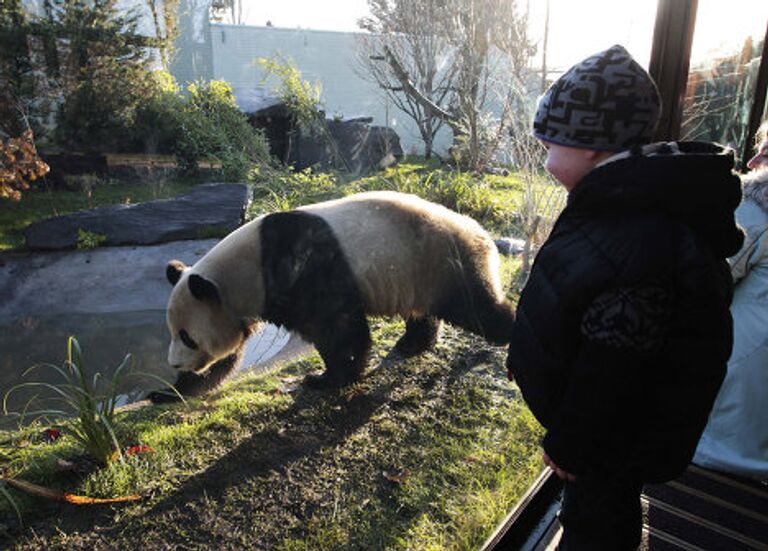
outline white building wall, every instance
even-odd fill
[[[259,58],[274,58],[292,61],[300,71],[304,80],[320,84],[322,91],[321,97],[328,117],[341,116],[346,119],[362,116],[374,117],[373,124],[392,127],[400,137],[403,150],[407,153],[423,153],[423,144],[415,124],[404,114],[392,106],[381,89],[358,74],[356,66],[356,42],[354,33],[232,25],[213,23],[210,25],[213,63],[213,78],[227,81],[232,84],[236,96],[243,97],[260,88],[271,92],[275,83],[265,80],[266,74],[256,61]],[[450,130],[442,129],[435,144],[435,151],[445,155],[451,142]]]

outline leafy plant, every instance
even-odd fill
[[[6,394],[3,401],[3,410],[6,415],[17,415],[23,419],[24,415],[7,411],[7,402],[10,395],[18,389],[27,387],[47,389],[55,395],[53,402],[61,404],[61,408],[51,408],[25,413],[36,418],[53,418],[62,419],[74,417],[66,433],[74,438],[99,463],[105,465],[122,455],[115,426],[118,415],[116,408],[118,402],[120,386],[124,379],[131,356],[127,355],[116,369],[110,380],[106,382],[106,388],[102,388],[103,377],[98,372],[90,379],[85,372],[81,347],[74,336],[69,336],[67,344],[67,358],[62,366],[42,363],[42,367],[53,369],[63,380],[58,384],[42,382],[25,382],[12,387]],[[34,366],[25,372],[25,376],[40,366]]]
[[[246,179],[254,165],[268,165],[271,161],[267,142],[263,134],[251,126],[246,117],[237,107],[231,86],[228,82],[212,80],[207,82],[201,81],[190,84],[187,89],[188,94],[182,101],[182,109],[169,112],[170,116],[174,117],[177,131],[174,137],[174,152],[181,167],[188,173],[196,173],[198,161],[209,156],[222,161],[222,176],[225,181],[241,181]]]
[[[0,198],[8,198],[18,201],[21,197],[21,191],[28,189],[30,183],[43,176],[49,171],[48,165],[39,158],[34,143],[32,130],[27,129],[21,136],[14,138],[0,139]]]
[[[98,247],[101,243],[106,242],[107,236],[88,231],[80,228],[78,230],[78,237],[76,245],[77,249],[84,250],[92,249]]]
[[[277,93],[296,120],[300,128],[306,131],[312,131],[317,123],[322,120],[323,116],[320,107],[321,88],[319,84],[312,84],[302,78],[301,73],[293,62],[272,58],[260,58],[256,61],[268,75],[278,79]]]
[[[336,174],[331,172],[313,172],[310,167],[301,171],[295,171],[291,169],[280,171],[273,171],[265,177],[259,177],[254,186],[254,196],[257,200],[252,204],[248,214],[252,218],[264,212],[286,211],[299,206],[309,201],[319,201],[340,195],[339,180]]]
[[[152,46],[160,46],[160,40],[145,38],[139,30],[141,13],[136,9],[118,8],[113,1],[101,0],[89,2],[64,0],[50,0],[46,5],[46,17],[39,22],[55,36],[67,39],[67,49],[57,50],[58,63],[52,63],[48,70],[57,71],[60,76],[56,81],[61,90],[63,100],[57,112],[55,136],[59,145],[69,149],[104,151],[109,149],[119,150],[125,135],[132,125],[135,112],[149,94],[153,85],[151,80]]]
[[[487,178],[475,173],[440,169],[424,171],[398,167],[394,167],[377,176],[361,180],[358,187],[360,191],[365,190],[386,189],[413,194],[474,218],[487,227],[503,227],[507,222],[508,214],[491,187]]]

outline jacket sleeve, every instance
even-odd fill
[[[653,368],[654,357],[663,345],[669,331],[672,305],[671,291],[663,282],[655,281],[633,286],[616,288],[598,296],[586,310],[581,323],[581,343],[570,367],[564,395],[543,442],[545,451],[562,468],[575,474],[582,472],[596,459],[612,460],[610,458],[597,458],[595,454],[608,453],[632,435],[631,425],[640,413],[640,381],[644,371]]]
[[[763,225],[759,226],[746,226],[742,228],[745,230],[745,238],[742,248],[732,257],[728,259],[734,283],[738,282],[745,277],[754,266],[759,263],[768,251],[768,229]]]

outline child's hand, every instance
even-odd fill
[[[568,481],[572,481],[576,479],[576,476],[558,467],[556,463],[550,458],[545,451],[543,454],[543,460],[545,464],[551,468],[560,479]]]

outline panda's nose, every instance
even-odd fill
[[[181,364],[171,364],[171,366],[170,367],[174,368],[172,369],[177,369],[177,370],[181,368]]]

